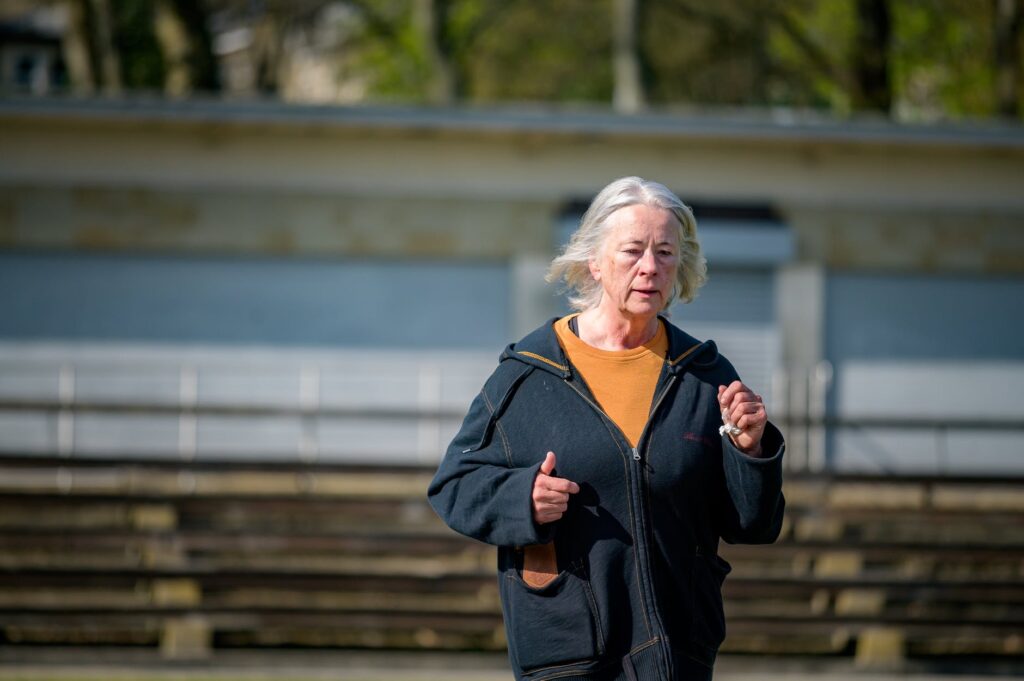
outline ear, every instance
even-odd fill
[[[588,261],[588,267],[592,277],[596,281],[600,281],[600,267],[596,259],[592,259]]]

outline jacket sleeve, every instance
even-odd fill
[[[779,429],[770,422],[766,426],[761,443],[764,455],[760,457],[749,456],[738,449],[727,435],[722,436],[724,478],[727,493],[722,516],[721,536],[726,542],[754,544],[774,542],[781,531],[785,502],[782,490],[782,460],[784,449],[784,440]]]
[[[769,421],[762,436],[762,457],[749,456],[736,447],[728,435],[721,435],[723,476],[725,489],[720,504],[719,533],[727,543],[761,544],[774,542],[781,531],[785,504],[782,488],[782,462],[785,444],[781,431]],[[716,390],[718,385],[728,385],[739,377],[734,367],[725,357],[718,355],[711,379]]]
[[[428,489],[428,500],[435,511],[447,525],[459,533],[492,545],[520,546],[544,543],[552,540],[553,524],[537,525],[533,519],[531,498],[534,480],[542,462],[528,467],[513,467],[506,437],[495,413],[495,405],[485,389],[475,398],[458,433],[450,445]]]

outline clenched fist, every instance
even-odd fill
[[[576,482],[553,476],[556,463],[556,457],[554,453],[549,451],[535,478],[532,494],[533,518],[539,524],[546,524],[560,519],[567,509],[570,495],[578,493],[580,489]]]
[[[751,456],[762,456],[761,441],[768,419],[762,399],[737,379],[728,386],[718,386],[718,397],[724,421],[733,424],[742,431],[730,437],[738,449]]]

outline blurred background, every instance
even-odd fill
[[[787,520],[778,544],[720,548],[735,568],[725,587],[729,633],[719,665],[720,678],[913,677],[948,674],[1024,676],[1024,306],[1024,3],[1019,0],[562,0],[1,0],[0,16],[0,678],[508,679],[492,549],[446,531],[424,502],[426,482],[503,346],[566,308],[563,295],[542,277],[596,192],[614,178],[634,174],[665,183],[694,208],[711,276],[695,302],[672,310],[673,321],[699,338],[714,338],[787,435]]]

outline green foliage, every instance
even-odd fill
[[[448,0],[446,7],[442,47],[450,61],[457,81],[456,90],[462,100],[473,102],[521,101],[609,101],[611,94],[609,0],[567,0],[557,3],[515,0]],[[362,22],[350,47],[353,69],[361,72],[367,80],[370,98],[417,103],[427,100],[427,85],[432,75],[423,36],[415,29],[412,0],[369,1],[361,3],[393,27],[393,32],[383,33],[369,21]]]
[[[974,0],[919,0],[894,4],[895,39],[892,51],[892,72],[900,118],[915,120],[944,117],[985,116],[994,113],[993,24],[991,3]]]
[[[609,102],[612,91],[610,0],[564,0],[558,3],[532,1],[511,2],[498,21],[481,32],[469,51],[464,56],[468,99],[479,102],[516,101],[549,102]]]
[[[368,96],[377,100],[423,103],[427,100],[427,85],[431,75],[424,45],[417,34],[412,20],[413,6],[408,0],[369,0],[364,3],[366,10],[392,28],[388,33],[382,32],[380,26],[364,19],[356,29],[357,38],[352,46],[352,70],[361,73],[367,82]]]
[[[854,43],[855,16],[853,2],[849,0],[828,2],[802,2],[780,7],[769,33],[769,51],[775,58],[780,77],[772,89],[772,103],[785,106],[825,109],[840,115],[850,114],[852,103],[844,65],[852,63]]]
[[[165,75],[164,60],[153,29],[154,0],[111,0],[111,10],[115,48],[119,51],[123,82],[126,88],[134,90],[162,90]]]
[[[263,50],[277,59],[298,29],[310,32],[328,16],[343,37],[317,57],[333,64],[341,88],[366,100],[419,104],[437,100],[438,73],[443,71],[453,84],[447,94],[462,102],[577,102],[610,104],[614,90],[613,51],[614,0],[435,0],[440,27],[432,40],[417,11],[419,0],[201,0],[208,16],[231,17],[232,27],[248,21],[251,27],[273,27],[277,48]],[[840,115],[857,114],[856,40],[860,27],[855,0],[641,0],[638,61],[642,64],[648,102],[653,106],[697,105],[814,108]],[[888,0],[892,30],[891,44],[874,46],[888,64],[894,116],[906,120],[991,116],[996,113],[995,19],[992,0]],[[120,53],[125,86],[130,89],[161,90],[166,70],[153,29],[154,0],[111,0],[116,48]]]

